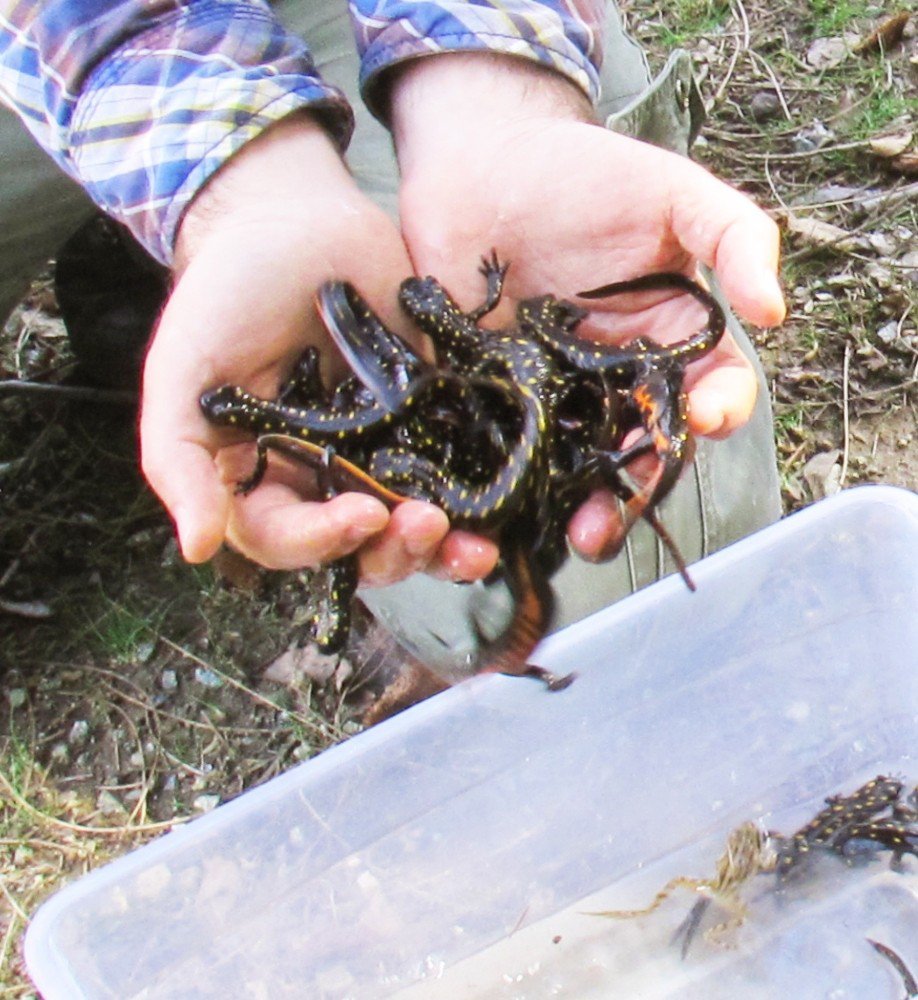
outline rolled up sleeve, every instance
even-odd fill
[[[185,3],[60,0],[52,3],[20,3],[0,19],[0,95],[60,166],[79,182],[102,209],[128,226],[155,258],[169,264],[181,215],[198,190],[227,159],[268,126],[295,111],[307,109],[316,114],[343,148],[353,128],[352,112],[341,92],[322,81],[304,42],[286,32],[264,4],[215,0]]]
[[[379,94],[381,74],[401,62],[441,52],[490,51],[531,60],[566,75],[595,103],[599,90],[599,69],[602,61],[601,32],[605,0],[511,0],[487,2],[463,2],[456,0],[433,2],[405,2],[401,0],[351,0],[350,6],[361,63],[360,89],[368,106],[377,114],[382,103]]]

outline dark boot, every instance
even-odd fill
[[[116,388],[138,388],[147,345],[169,292],[171,272],[150,256],[137,242],[127,229],[100,213],[80,227],[60,249],[54,272],[55,290],[62,317],[82,374],[87,380],[99,385]]]

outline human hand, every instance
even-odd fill
[[[777,280],[778,234],[775,224],[748,199],[687,159],[596,126],[585,97],[562,76],[510,57],[470,52],[408,63],[395,79],[391,93],[391,116],[402,175],[401,210],[403,230],[416,273],[436,275],[464,307],[474,307],[483,297],[477,260],[492,248],[510,265],[505,302],[485,321],[498,326],[511,322],[516,301],[548,292],[567,298],[582,290],[652,272],[679,271],[694,277],[699,260],[714,270],[729,301],[744,318],[763,327],[781,322],[785,309]],[[757,390],[753,368],[729,334],[712,353],[689,367],[687,374],[691,432],[716,438],[727,436],[750,418]],[[689,297],[644,294],[588,302],[591,314],[579,330],[587,336],[616,343],[642,334],[664,343],[682,339],[699,328],[701,311]],[[620,531],[616,507],[602,491],[582,505],[568,526],[571,543],[586,557],[600,557]]]
[[[395,225],[358,190],[330,139],[317,123],[304,114],[276,124],[229,161],[195,199],[182,222],[176,248],[176,283],[153,339],[145,365],[140,433],[144,473],[174,518],[183,555],[192,563],[210,558],[224,540],[263,566],[285,569],[313,566],[359,550],[361,577],[366,583],[387,584],[424,568],[471,580],[490,571],[497,556],[492,543],[450,529],[444,513],[430,504],[409,500],[390,513],[378,500],[360,493],[346,493],[324,503],[316,499],[314,478],[304,468],[272,458],[263,484],[246,497],[235,493],[235,484],[253,471],[254,442],[231,441],[227,431],[212,426],[198,410],[201,392],[225,383],[237,384],[271,399],[305,348],[313,344],[323,352],[323,376],[340,376],[342,367],[318,318],[313,300],[317,288],[330,278],[351,280],[390,328],[411,339],[396,302],[397,285],[412,269]]]

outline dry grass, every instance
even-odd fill
[[[9,394],[0,384],[0,487],[5,502],[0,547],[0,665],[0,998],[34,996],[19,959],[21,933],[31,913],[48,893],[79,874],[320,751],[354,729],[344,672],[325,685],[297,675],[296,684],[271,683],[263,668],[285,650],[302,594],[258,574],[185,566],[177,556],[169,523],[137,475],[132,405],[117,401],[90,404],[59,396]],[[814,68],[806,59],[813,40],[852,31],[864,36],[876,25],[880,13],[862,2],[817,0],[801,5],[680,0],[624,6],[633,32],[656,54],[678,43],[694,51],[710,113],[701,160],[761,200],[785,225],[784,276],[791,312],[784,328],[757,337],[772,383],[786,504],[794,508],[835,485],[871,480],[918,488],[916,386],[918,351],[916,180],[870,146],[876,137],[915,129],[916,38],[845,59],[836,66]],[[70,362],[45,286],[40,285],[8,327],[0,352],[3,379],[57,380]]]
[[[675,4],[628,5],[631,28],[651,49],[663,37],[693,50],[710,112],[698,158],[765,205],[784,227],[783,278],[791,312],[781,330],[759,334],[758,344],[772,383],[786,504],[789,510],[841,486],[878,480],[918,489],[918,458],[912,445],[918,436],[914,386],[918,367],[918,251],[918,193],[915,17],[906,27],[905,36],[887,50],[881,41],[860,54],[852,50],[886,20],[881,9],[862,2],[829,3],[819,0],[800,6],[681,0]],[[887,155],[904,143],[905,149],[898,157]]]

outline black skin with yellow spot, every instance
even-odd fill
[[[351,377],[330,396],[323,389],[314,349],[306,352],[275,401],[259,398],[237,386],[226,385],[201,396],[201,409],[212,422],[257,433],[257,460],[252,474],[237,487],[241,493],[251,492],[264,478],[269,450],[280,451],[315,468],[319,474],[320,492],[327,499],[346,488],[371,492],[391,507],[406,496],[419,496],[437,503],[457,522],[479,530],[492,527],[514,512],[529,483],[529,470],[544,427],[538,402],[510,382],[465,378],[423,363],[407,346],[392,350],[397,338],[381,325],[350,286],[335,282],[323,288],[321,309],[326,322],[339,324],[351,317],[352,329],[331,328],[339,343],[345,333],[359,346],[361,337],[370,342],[363,347],[369,357],[356,364],[361,381]],[[496,397],[508,423],[500,438],[501,454],[474,481],[457,477],[448,466],[433,465],[445,443],[450,449],[449,434],[433,433],[432,426],[442,431],[445,418],[437,409],[448,399],[452,408],[445,413],[453,416],[465,406],[479,414],[487,401],[493,413]],[[326,582],[326,594],[312,631],[314,639],[325,653],[342,648],[349,630],[350,608],[358,582],[356,559],[348,557],[331,564]],[[453,433],[454,443],[469,429],[465,420],[457,420]],[[387,377],[397,392],[379,389]],[[413,477],[401,473],[405,466],[417,468]],[[432,467],[437,471],[424,477],[421,470]]]
[[[862,823],[853,823],[843,829],[833,842],[833,848],[846,857],[853,858],[879,850],[887,850],[891,852],[895,863],[900,862],[905,854],[910,854],[918,857],[918,828],[913,828],[898,819],[890,817]]]
[[[683,386],[686,365],[705,356],[717,347],[725,333],[725,316],[717,300],[705,289],[681,273],[664,272],[605,285],[579,294],[581,298],[596,299],[637,292],[672,290],[691,295],[708,310],[707,324],[694,335],[669,345],[638,339],[623,347],[594,344],[587,346],[583,340],[555,334],[552,340],[553,349],[563,351],[566,359],[585,370],[601,372],[608,383],[624,393],[626,403],[636,410],[643,435],[625,450],[597,449],[595,460],[604,483],[621,497],[625,505],[623,539],[637,519],[646,518],[663,539],[654,510],[673,488],[685,465],[694,456],[694,444],[688,429],[688,402]],[[635,459],[646,453],[656,454],[659,465],[656,473],[642,489],[633,489],[620,475]],[[695,589],[675,546],[668,545],[678,567],[689,588]]]
[[[548,296],[521,302],[513,328],[487,331],[478,323],[500,303],[506,269],[493,255],[482,264],[488,292],[481,306],[464,313],[434,278],[407,278],[398,292],[403,309],[433,341],[437,364],[431,365],[384,327],[355,290],[344,282],[327,283],[318,296],[318,311],[353,371],[331,395],[323,389],[316,352],[307,351],[275,400],[261,399],[236,386],[224,386],[202,395],[201,408],[211,421],[258,434],[258,458],[255,471],[239,488],[252,490],[263,476],[269,450],[280,450],[318,468],[324,497],[352,487],[375,494],[391,507],[409,495],[439,503],[456,526],[496,533],[515,607],[503,633],[484,645],[473,669],[536,675],[555,688],[567,683],[526,662],[550,624],[552,594],[547,580],[567,556],[565,534],[568,517],[597,483],[609,486],[625,501],[627,528],[643,516],[671,549],[688,583],[684,564],[653,510],[673,486],[691,450],[682,382],[685,365],[715,347],[723,331],[723,316],[713,303],[707,330],[669,347],[642,340],[621,348],[585,343],[572,335],[586,313],[577,305]],[[334,567],[327,597],[332,607],[318,638],[326,650],[344,643],[348,604],[356,586],[356,564],[351,558]],[[672,288],[708,302],[707,293],[684,276],[663,274],[601,287],[587,296]],[[659,455],[661,470],[649,487],[634,488],[625,474],[632,460],[651,451]],[[634,427],[643,430],[639,442],[623,449],[624,435]]]
[[[460,375],[469,391],[451,404],[442,396],[439,405],[427,408],[427,425],[420,430],[411,417],[396,429],[397,444],[379,447],[372,453],[367,471],[375,481],[402,494],[437,502],[455,525],[478,531],[498,530],[502,550],[507,548],[504,528],[510,517],[533,506],[531,498],[544,494],[547,488],[547,460],[545,442],[549,428],[541,396],[527,377],[522,363],[513,368],[482,352],[482,332],[476,322],[499,302],[503,271],[498,265],[488,274],[488,296],[482,307],[465,315],[456,308],[452,318],[465,325],[470,351],[449,355],[438,352],[439,367]],[[503,559],[515,609],[507,628],[491,642],[483,642],[475,668],[540,675],[550,686],[561,684],[547,672],[531,668],[524,662],[547,628],[551,612],[550,592],[542,572],[528,554]],[[326,287],[320,295],[321,311],[338,344],[347,343],[346,357],[374,399],[393,405],[387,367],[393,359],[383,361],[365,348],[368,331],[375,341],[379,322],[349,285]],[[537,352],[536,361],[545,354],[536,347],[521,342],[516,347],[520,360],[530,346]]]
[[[487,281],[487,297],[480,307],[465,314],[435,278],[410,277],[403,282],[398,296],[404,309],[433,341],[438,361],[458,371],[509,378],[534,393],[544,406],[548,481],[543,484],[542,504],[549,512],[539,517],[543,571],[553,573],[567,555],[563,532],[571,514],[597,484],[608,487],[624,501],[625,509],[619,548],[633,524],[643,516],[660,536],[690,588],[695,589],[680,554],[655,515],[655,508],[670,492],[694,450],[688,429],[688,404],[683,388],[685,366],[714,349],[724,334],[726,320],[718,303],[707,291],[682,274],[662,273],[607,285],[581,294],[594,298],[655,290],[670,290],[690,294],[708,308],[708,323],[700,332],[670,346],[640,339],[620,348],[588,341],[573,335],[587,313],[583,308],[550,295],[526,300],[518,305],[515,325],[511,329],[485,330],[477,322],[498,305],[508,267],[492,256],[483,260],[481,270]],[[635,459],[653,451],[660,467],[645,487],[634,488],[623,474]],[[591,415],[579,427],[565,426],[564,419],[573,398]],[[642,429],[641,437],[624,451],[620,441],[631,427]]]
[[[849,859],[862,859],[880,850],[890,850],[895,864],[906,854],[918,855],[918,815],[915,808],[915,791],[902,798],[903,784],[898,778],[878,775],[848,795],[834,795],[826,800],[826,805],[808,823],[784,841],[780,848],[777,869],[779,877],[784,878],[800,869],[814,850],[830,851]]]

